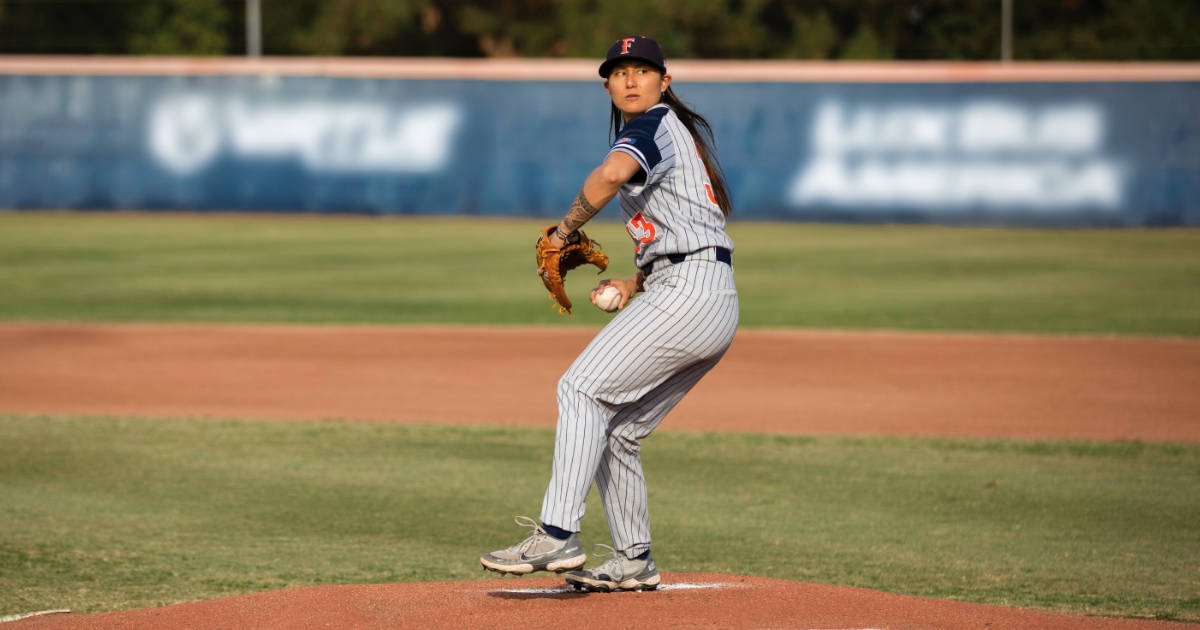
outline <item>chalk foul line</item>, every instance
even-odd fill
[[[54,610],[49,610],[18,614],[0,617],[0,623],[11,622],[33,617],[54,614],[71,613],[70,609],[56,609]]]

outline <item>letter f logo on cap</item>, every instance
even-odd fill
[[[622,46],[621,54],[627,54],[630,47],[636,38],[630,37],[621,40]]]

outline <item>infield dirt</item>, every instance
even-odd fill
[[[0,412],[288,419],[340,418],[379,421],[552,426],[555,421],[554,383],[596,332],[590,329],[4,324],[0,334]],[[1200,442],[1200,342],[1191,340],[939,334],[742,331],[722,364],[667,418],[665,428],[767,432],[1079,438]],[[155,608],[86,615],[50,615],[13,622],[13,628],[476,628],[593,624],[664,628],[938,628],[1137,629],[1198,628],[1191,624],[1079,616],[889,594],[870,590],[726,575],[674,574],[665,576],[665,588],[657,593],[577,594],[562,591],[562,581],[553,578],[475,582],[315,586]]]
[[[66,630],[83,629],[164,630],[236,628],[309,629],[440,628],[533,628],[594,626],[632,628],[816,628],[922,630],[971,630],[1035,628],[1041,630],[1194,630],[1196,625],[1158,621],[1100,618],[889,594],[870,590],[749,577],[707,574],[666,574],[661,591],[642,593],[580,594],[565,591],[561,580],[553,578],[496,580],[479,582],[320,586],[241,596],[165,607],[88,615],[58,615],[33,618],[13,623],[13,629]]]
[[[337,418],[376,421],[551,426],[556,422],[555,382],[594,335],[596,330],[573,328],[380,327],[3,324],[0,335],[0,412],[283,419]],[[1114,439],[1200,442],[1200,340],[957,334],[740,331],[725,359],[665,421],[664,428],[720,431]]]

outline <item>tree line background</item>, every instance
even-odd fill
[[[615,39],[632,33],[658,38],[670,58],[888,59],[994,60],[1000,49],[1000,0],[262,0],[264,55],[340,55],[601,57]],[[245,53],[244,0],[0,0],[0,53],[59,54],[234,55]],[[1200,0],[1014,0],[1014,53],[1017,60],[1200,60]]]

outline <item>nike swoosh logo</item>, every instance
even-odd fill
[[[523,558],[533,559],[543,557],[557,553],[568,553],[581,551],[581,547],[575,547],[573,548],[565,548],[557,550],[553,550],[536,555],[530,556],[531,555],[522,554]]]

